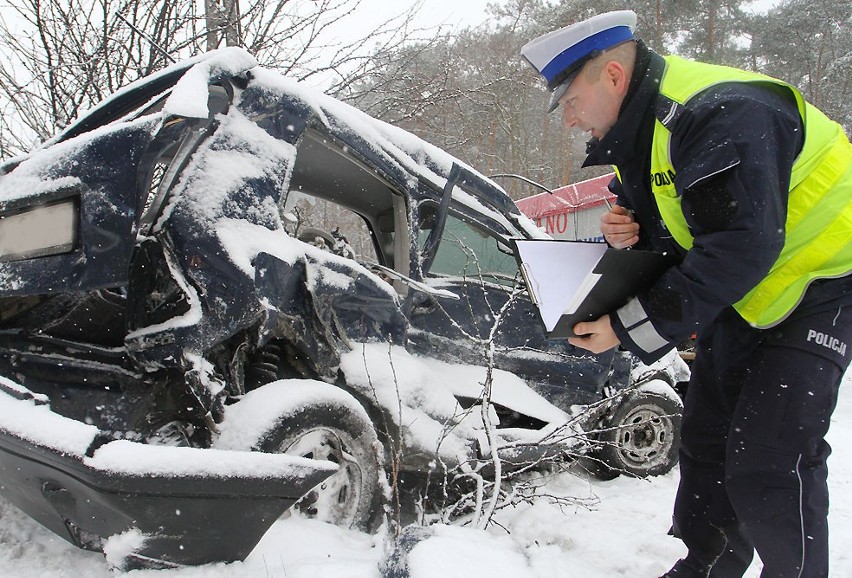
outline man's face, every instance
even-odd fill
[[[593,137],[602,139],[615,123],[617,118],[623,96],[618,89],[618,84],[614,82],[606,66],[597,74],[589,74],[587,70],[582,70],[559,101],[562,111],[562,117],[563,125],[567,128],[578,128]]]

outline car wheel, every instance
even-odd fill
[[[300,499],[292,508],[304,516],[342,527],[368,531],[374,531],[382,520],[384,499],[383,484],[384,475],[376,451],[378,440],[372,424],[343,405],[323,403],[296,409],[281,420],[276,428],[264,437],[257,446],[259,450],[272,453],[283,453],[313,459],[332,461],[339,465],[339,470]]]
[[[668,472],[677,464],[682,407],[678,399],[651,390],[639,388],[626,394],[605,419],[599,439],[601,445],[595,456],[600,464],[593,473],[599,478],[610,479],[620,474],[627,474],[636,477],[644,477],[660,475]]]

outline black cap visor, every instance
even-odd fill
[[[593,50],[557,76],[549,85],[551,96],[548,107],[547,113],[553,112],[557,107],[561,98],[582,69],[590,60],[600,55],[604,51],[598,50]]]
[[[582,66],[575,70],[564,80],[554,88],[551,92],[550,100],[548,106],[547,113],[553,112],[558,106],[560,100],[580,71]]]

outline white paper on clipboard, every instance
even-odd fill
[[[572,313],[593,288],[600,276],[593,273],[594,268],[608,248],[606,244],[599,243],[549,242],[517,240],[516,244],[522,264],[522,271],[528,283],[528,289],[536,294],[532,298],[538,307],[547,331],[552,331],[564,313]]]

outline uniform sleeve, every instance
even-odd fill
[[[793,163],[804,139],[801,121],[793,100],[777,90],[755,85],[725,84],[704,93],[682,116],[673,132],[672,159],[676,172],[675,183],[684,216],[695,241],[680,264],[668,270],[651,289],[640,294],[611,316],[613,328],[624,346],[647,363],[655,360],[717,317],[722,310],[733,305],[764,278],[779,255],[783,245],[790,175]]]

